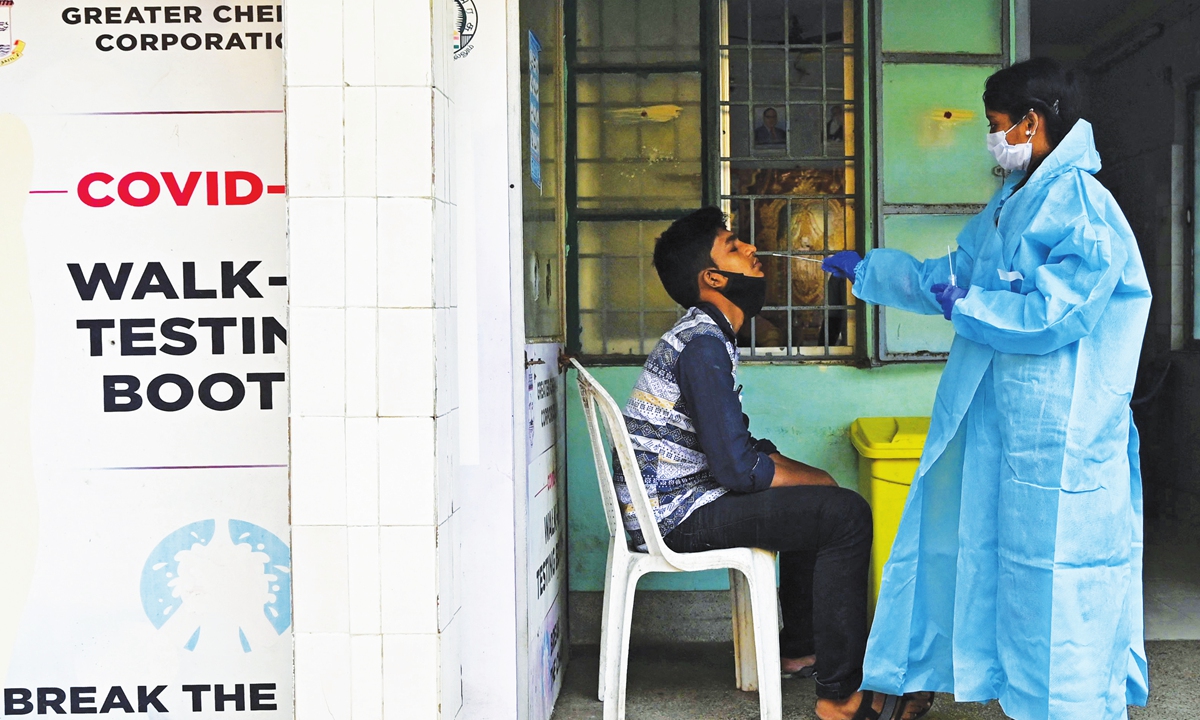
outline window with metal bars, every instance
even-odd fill
[[[822,270],[821,261],[830,254],[857,246],[856,134],[858,130],[856,92],[856,3],[849,0],[728,0],[722,3],[718,49],[721,76],[719,105],[721,202],[730,216],[731,230],[758,248],[768,279],[768,297],[763,312],[744,327],[739,339],[747,357],[837,358],[856,354],[859,315],[846,282],[833,279]]]
[[[770,284],[765,311],[743,329],[739,344],[746,359],[848,359],[860,348],[858,313],[844,282],[829,280],[819,264],[826,255],[858,245],[855,169],[858,67],[855,0],[577,0],[568,3],[568,178],[568,320],[573,330],[568,342],[582,354],[615,359],[644,356],[682,313],[661,287],[651,261],[654,240],[672,220],[704,204],[721,204],[730,217],[731,229],[760,248]]]

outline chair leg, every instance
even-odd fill
[[[745,574],[735,569],[729,569],[730,595],[731,599],[736,679],[738,689],[744,691],[755,691],[758,687],[756,645],[751,587]]]
[[[625,715],[630,637],[634,599],[638,577],[636,573],[630,571],[626,576],[624,597],[619,627],[611,627],[609,637],[616,637],[615,641],[610,640],[610,652],[616,650],[610,663],[611,670],[607,678],[605,696],[603,700],[603,720],[625,720]]]
[[[625,564],[614,568],[615,559],[612,545],[610,544],[608,575],[603,596],[598,685],[598,699],[604,701],[606,690],[614,680],[620,644],[621,633],[619,627],[614,628],[612,624],[621,622],[625,614],[626,588],[628,583],[629,569]]]
[[[755,568],[749,579],[756,650],[757,680],[760,703],[760,715],[763,720],[782,720],[782,711],[777,589],[774,558],[772,554],[755,552]]]

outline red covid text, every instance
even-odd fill
[[[221,206],[241,206],[253,204],[267,195],[284,195],[286,186],[266,184],[263,179],[254,173],[246,171],[193,171],[185,173],[135,171],[118,178],[106,172],[95,172],[85,175],[77,184],[77,196],[85,205],[95,208],[106,208],[118,202],[130,207],[142,207],[166,203],[181,207],[196,205]]]

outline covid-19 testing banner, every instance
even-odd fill
[[[184,5],[82,5],[50,0],[0,0],[0,666],[4,716],[131,715],[291,717],[292,687],[287,452],[287,346],[281,6],[200,2]]]

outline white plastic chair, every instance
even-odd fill
[[[729,568],[733,617],[736,682],[741,691],[759,691],[761,719],[781,720],[782,712],[775,560],[774,553],[751,547],[678,554],[667,547],[657,526],[621,410],[608,392],[575,360],[571,361],[579,373],[578,384],[590,437],[610,538],[602,619],[598,697],[604,704],[604,720],[624,720],[625,712],[629,642],[634,595],[638,579],[649,572],[687,572]],[[644,554],[629,549],[608,461],[609,456],[597,420],[597,408],[617,453],[649,551]]]

